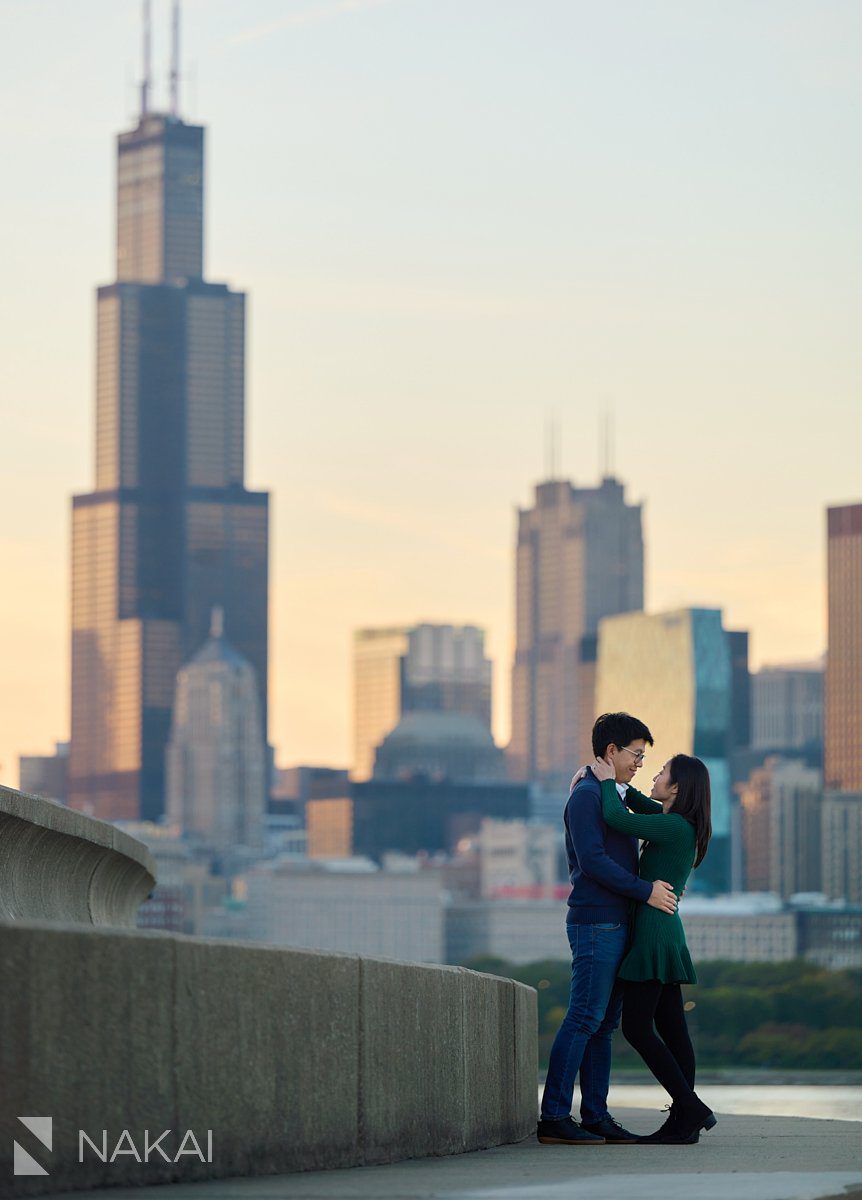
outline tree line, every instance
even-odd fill
[[[700,1066],[722,1067],[735,1066],[802,1069],[862,1069],[862,969],[830,971],[804,959],[778,963],[706,962],[697,965],[699,984],[683,988],[689,1026]],[[515,979],[535,987],[538,993],[540,1066],[546,1067],[552,1041],[567,1010],[571,969],[567,962],[544,961],[523,965],[511,964],[500,958],[481,957],[463,963],[472,969]],[[640,1059],[617,1030],[614,1047],[616,1066],[640,1066]]]

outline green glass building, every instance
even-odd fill
[[[734,672],[733,637],[723,626],[721,610],[692,608],[658,614],[632,613],[606,618],[599,624],[596,712],[627,710],[645,721],[654,736],[655,746],[650,748],[634,785],[649,795],[652,778],[675,753],[694,755],[704,760],[711,777],[713,839],[706,859],[693,878],[697,889],[719,893],[731,891],[731,841],[734,822],[729,757],[736,740],[734,728],[734,690],[738,685],[738,671]]]

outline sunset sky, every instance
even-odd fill
[[[584,485],[598,480],[601,412],[614,412],[616,472],[645,508],[648,609],[694,604],[724,607],[727,625],[751,630],[754,664],[814,658],[825,649],[825,505],[862,500],[862,156],[862,4],[849,0],[184,0],[182,116],[207,125],[207,276],[249,292],[247,486],[273,491],[270,735],[281,763],[349,763],[351,630],[360,626],[433,620],[483,624],[496,665],[495,734],[508,740],[515,516],[545,472],[545,424],[553,411],[562,423],[561,473]],[[16,785],[18,753],[44,753],[68,733],[70,496],[93,486],[94,287],[113,278],[115,133],[134,124],[140,68],[140,2],[126,0],[0,0],[0,82],[4,185],[0,193],[4,277],[0,366],[3,466],[0,476],[0,782]],[[157,106],[164,103],[169,3],[154,0]]]

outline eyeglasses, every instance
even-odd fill
[[[645,751],[634,751],[626,747],[619,747],[619,748],[632,755],[638,765],[644,764],[645,756]]]

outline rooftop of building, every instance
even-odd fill
[[[497,749],[490,730],[477,716],[453,712],[422,711],[407,712],[384,740],[383,745],[389,747],[393,745],[442,746],[461,745],[478,749]]]

